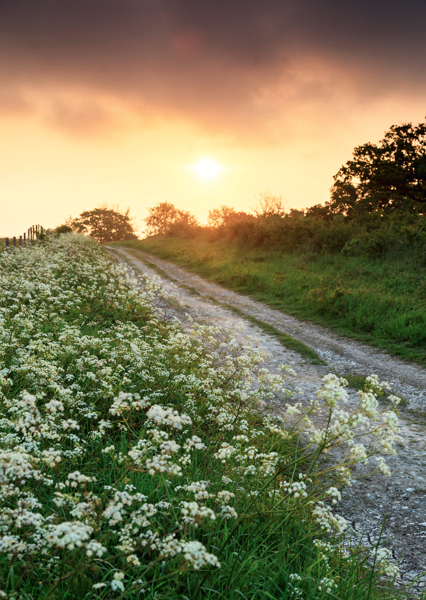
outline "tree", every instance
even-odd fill
[[[165,201],[157,204],[149,209],[149,215],[144,220],[146,224],[146,232],[150,235],[164,235],[180,229],[187,229],[198,226],[198,222],[195,216],[188,211],[180,210],[176,208],[173,204]]]
[[[247,219],[253,218],[253,216],[248,214],[243,211],[235,211],[234,208],[223,205],[220,206],[222,207],[209,210],[207,221],[209,226],[213,228],[217,228],[221,226],[225,226],[242,220]]]
[[[144,219],[146,226],[146,231],[149,235],[164,234],[166,233],[170,225],[175,221],[178,214],[178,211],[173,204],[165,201],[166,202],[161,202],[148,209],[149,213],[148,217]]]
[[[137,239],[129,212],[129,208],[124,212],[120,212],[106,206],[102,206],[93,210],[83,212],[69,223],[74,231],[92,236],[100,243],[133,239]]]
[[[197,219],[193,214],[188,211],[182,210],[177,210],[177,215],[175,219],[168,229],[167,233],[171,233],[181,231],[187,231],[200,225]]]
[[[354,149],[353,158],[343,166],[334,177],[334,183],[331,189],[331,201],[327,203],[330,214],[343,214],[349,218],[377,211],[390,214],[396,211],[422,215],[425,209],[423,205],[426,201],[426,124],[421,122],[418,126],[408,123],[399,126],[393,125],[378,144],[367,143]]]
[[[286,201],[279,195],[275,195],[268,191],[266,191],[261,193],[256,196],[256,206],[252,209],[255,213],[257,217],[269,218],[272,217],[281,217],[285,215],[286,207]]]
[[[305,217],[312,217],[316,219],[321,220],[327,221],[331,218],[330,207],[330,202],[325,205],[317,204],[312,206],[305,209]]]

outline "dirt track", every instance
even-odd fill
[[[426,571],[426,430],[426,369],[403,361],[359,342],[339,336],[317,325],[299,320],[252,299],[228,290],[206,280],[174,264],[137,250],[114,246],[107,249],[117,258],[138,273],[143,273],[156,278],[170,294],[175,296],[195,321],[221,325],[242,323],[242,336],[255,337],[260,347],[269,351],[271,358],[267,366],[273,371],[281,363],[289,364],[297,371],[297,380],[292,384],[302,389],[305,397],[318,389],[322,377],[327,373],[366,375],[374,373],[391,384],[393,393],[404,397],[408,404],[401,414],[403,444],[397,456],[388,461],[392,471],[392,477],[377,476],[355,482],[345,493],[338,511],[349,520],[354,531],[366,546],[377,542],[385,516],[387,516],[382,538],[386,546],[392,548],[395,558],[400,560],[401,584],[408,584]],[[236,315],[229,307],[234,307],[246,315],[254,317],[303,342],[312,348],[327,362],[327,366],[310,364],[295,352],[287,350],[274,338]],[[426,576],[416,588],[426,586]],[[362,475],[362,469],[358,467],[354,475]],[[179,318],[179,309],[170,311]],[[350,400],[355,403],[357,396],[353,393]]]

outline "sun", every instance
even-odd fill
[[[204,179],[213,179],[222,171],[222,167],[215,161],[209,158],[204,158],[199,161],[191,167],[194,172],[200,177]]]

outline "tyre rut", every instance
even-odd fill
[[[345,338],[314,324],[296,319],[257,301],[207,281],[177,265],[141,251],[117,246],[106,248],[117,259],[135,271],[156,279],[181,304],[170,308],[170,315],[184,321],[184,313],[189,313],[194,321],[223,326],[241,324],[241,338],[254,338],[259,346],[271,354],[267,367],[275,372],[281,363],[289,364],[297,373],[297,380],[291,381],[289,387],[300,387],[304,396],[296,394],[295,399],[302,399],[316,392],[324,375],[330,372],[366,376],[374,373],[392,385],[392,392],[405,398],[407,406],[400,415],[402,443],[397,455],[387,460],[393,474],[391,478],[380,475],[364,478],[367,473],[365,465],[355,467],[353,486],[346,488],[338,511],[352,524],[353,537],[367,547],[375,545],[380,536],[384,545],[392,549],[395,559],[400,561],[401,576],[398,581],[403,586],[421,577],[412,590],[418,592],[426,586],[426,548],[426,420],[423,412],[426,408],[426,370],[419,365],[411,364],[354,340]],[[231,308],[236,308],[240,314],[255,318],[301,341],[315,350],[326,361],[327,366],[309,363],[296,352],[283,347],[276,339],[234,313]],[[348,404],[355,406],[357,397],[353,390]]]

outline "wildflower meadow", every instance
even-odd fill
[[[81,235],[66,234],[0,254],[0,599],[76,599],[109,598],[199,600],[324,599],[397,598],[399,593],[393,584],[398,570],[383,547],[371,552],[342,541],[348,535],[345,521],[336,511],[342,488],[350,483],[353,464],[370,461],[371,469],[390,474],[385,460],[398,440],[397,397],[384,409],[375,398],[381,384],[373,376],[366,391],[360,392],[357,410],[343,410],[347,396],[345,380],[329,374],[318,393],[301,404],[294,401],[286,383],[289,369],[283,366],[281,375],[273,375],[264,367],[265,355],[254,345],[240,344],[237,331],[196,324],[184,328],[176,321],[166,321],[162,312],[162,290],[149,279],[133,278],[126,268],[114,263],[100,245]]]

